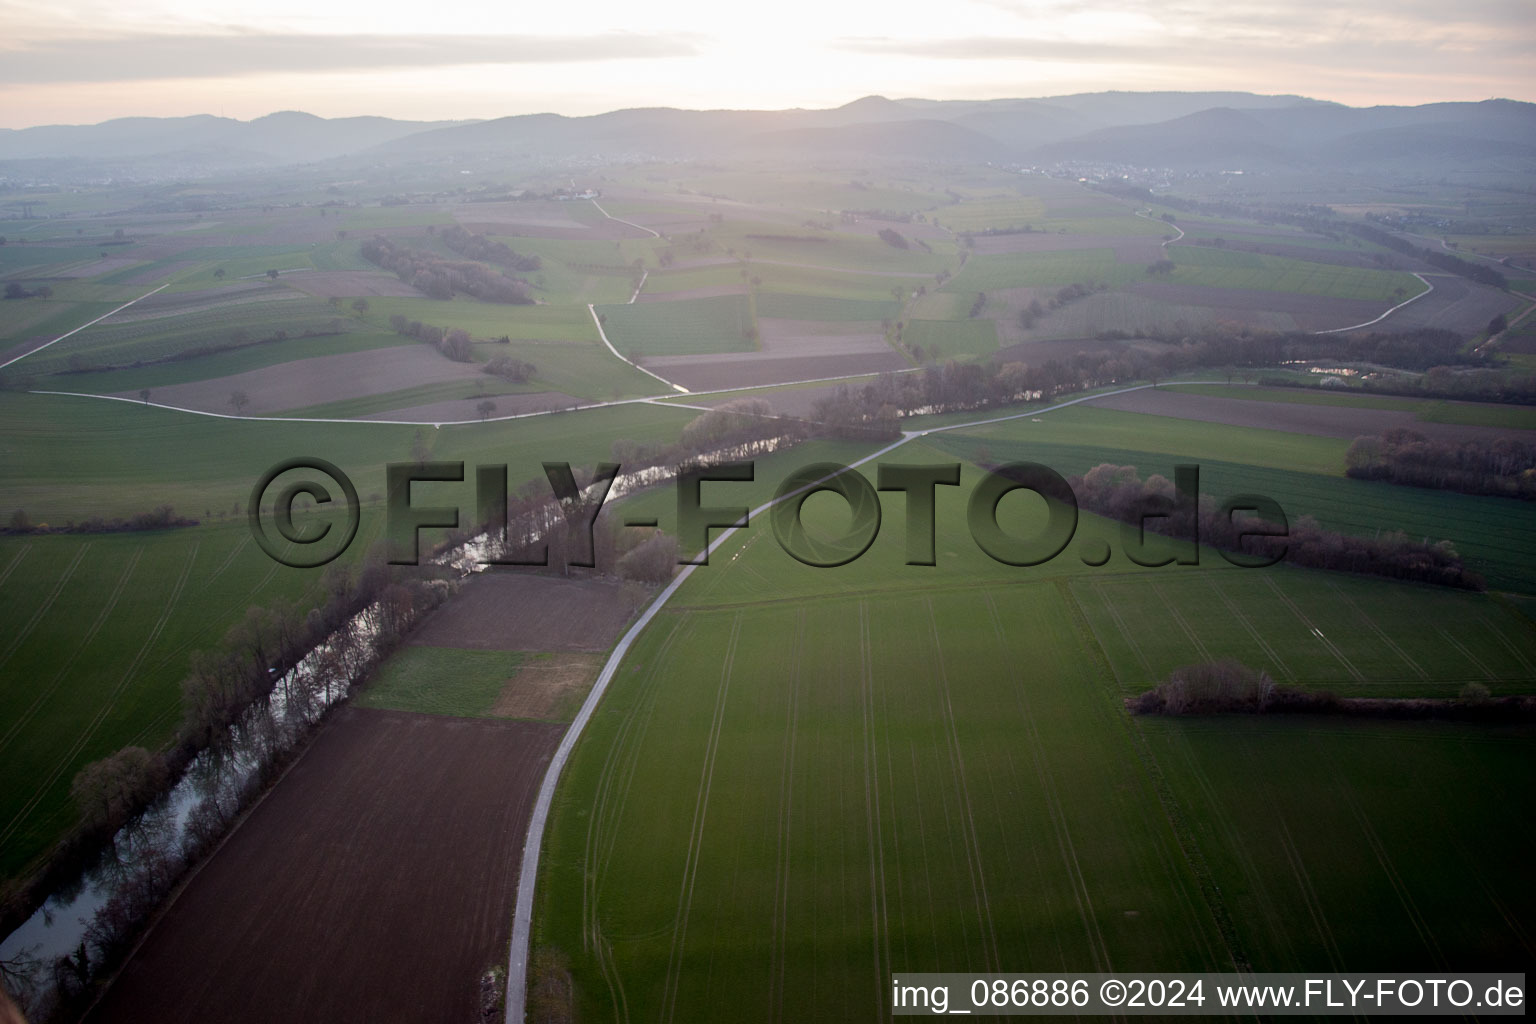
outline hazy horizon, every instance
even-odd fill
[[[181,0],[116,5],[86,0],[59,7],[28,0],[0,0],[10,32],[0,48],[0,127],[95,123],[120,117],[210,114],[248,120],[276,111],[299,110],[325,117],[376,115],[412,120],[484,119],[527,113],[592,114],[620,108],[661,106],[718,109],[832,108],[869,94],[934,99],[1032,98],[1101,91],[1228,91],[1295,95],[1359,106],[1490,99],[1536,100],[1528,54],[1536,50],[1536,21],[1522,0],[1472,0],[1449,10],[1422,0],[1371,0],[1344,10],[1317,11],[1299,3],[1257,5],[1193,0],[1170,7],[1141,0],[962,0],[938,17],[919,8],[894,10],[866,0],[832,7],[796,0],[769,18],[747,16],[693,0],[670,0],[641,9],[605,2],[570,10],[439,9],[429,32],[419,32],[419,16],[347,3],[323,10],[282,0],[233,21]]]

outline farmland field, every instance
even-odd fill
[[[0,413],[0,913],[66,932],[89,914],[32,886],[96,809],[76,774],[128,747],[186,755],[208,686],[227,684],[243,658],[258,690],[277,676],[285,715],[293,693],[261,624],[329,631],[339,613],[390,645],[287,759],[264,766],[220,844],[117,952],[90,937],[92,1020],[499,1020],[520,854],[543,852],[531,899],[533,1021],[844,1021],[883,1017],[894,971],[1414,970],[1522,968],[1531,956],[1531,722],[1486,699],[1529,696],[1536,676],[1536,519],[1531,502],[1357,480],[1343,472],[1354,437],[1406,426],[1440,442],[1480,441],[1536,427],[1530,407],[1470,400],[1523,393],[1530,319],[1484,350],[1490,319],[1524,300],[1357,236],[1319,210],[1375,199],[1362,181],[1319,194],[1280,176],[1197,175],[1148,185],[1128,173],[933,159],[847,160],[843,117],[896,104],[875,97],[817,116],[815,163],[666,156],[666,132],[616,138],[626,157],[488,157],[452,141],[529,130],[561,138],[587,121],[545,114],[456,125],[381,179],[400,151],[387,145],[278,175],[32,190],[8,178],[0,283],[19,285],[0,313]],[[1206,498],[1259,493],[1330,531],[1449,543],[1486,593],[1282,565],[1250,571],[1203,547],[1197,564],[1149,568],[1129,558],[1136,530],[1082,511],[1066,547],[1042,565],[1008,566],[981,551],[968,526],[982,467],[1027,460],[1070,477],[1109,462],[1150,477],[1195,462]],[[708,480],[699,496],[719,523],[770,500],[790,472],[862,459],[889,444],[879,463],[961,468],[961,486],[937,486],[933,565],[912,564],[906,495],[881,492],[878,536],[852,565],[814,569],[785,553],[765,512],[667,590],[670,537],[687,556],[675,464],[751,459],[751,481]],[[501,467],[535,544],[583,506],[551,491],[547,467],[659,466],[663,480],[609,501],[615,550],[659,537],[662,565],[469,572],[470,551],[421,569],[383,561],[390,497],[443,520],[419,531],[423,549],[480,525],[480,467]],[[1443,722],[1344,715],[1138,716],[1126,704],[1183,667],[1225,658],[1309,694],[1457,702]],[[334,462],[358,491],[358,539],[330,569],[291,569],[260,550],[248,527],[253,482],[298,456]],[[1404,365],[1315,357],[1333,342],[1298,336],[1369,321],[1426,287],[1435,291],[1381,321],[1380,330],[1436,327]],[[1021,537],[1041,528],[1044,500],[1013,491],[994,506],[1002,530]],[[824,538],[851,525],[839,499],[817,492],[802,507],[810,533]],[[1330,388],[1248,387],[1248,380],[1316,383],[1312,360],[1357,370]],[[192,522],[159,530],[114,523],[161,509]],[[341,521],[291,486],[306,526]],[[1362,394],[1366,383],[1435,394],[1428,400]],[[127,876],[119,846],[91,882]],[[344,613],[335,609],[360,579],[379,584]],[[1421,185],[1455,213],[1461,187]],[[314,661],[351,656],[338,630]],[[553,804],[529,812],[550,763]],[[386,466],[421,476],[391,493]]]
[[[506,941],[515,875],[500,841],[525,827],[532,788],[563,727],[554,724],[449,718],[350,707],[321,735],[285,779],[177,900],[88,1021],[272,1021],[320,1013],[332,1021],[389,1019],[409,1006],[432,1006],[435,1012],[471,1019],[479,1005],[478,975],[497,962]],[[370,956],[339,959],[334,952],[337,932],[369,938]],[[373,880],[385,874],[399,889],[379,900]],[[414,839],[402,848],[400,822],[411,822]],[[186,964],[201,964],[194,976],[203,983],[186,984]],[[299,844],[288,838],[300,832],[315,838]]]
[[[1429,967],[1441,952],[1429,937],[1470,920],[1495,961],[1514,964],[1527,897],[1514,895],[1523,832],[1503,833],[1474,868],[1454,839],[1422,844],[1378,803],[1384,766],[1335,736],[1357,728],[1404,755],[1425,746],[1431,764],[1456,775],[1520,757],[1517,736],[1467,751],[1432,730],[1298,721],[1241,727],[1234,739],[1286,761],[1287,807],[1325,799],[1328,816],[1286,815],[1291,866],[1277,877],[1255,868],[1255,831],[1192,826],[1227,820],[1240,791],[1208,783],[1208,751],[1224,734],[1198,723],[1129,720],[1119,702],[1174,666],[1226,653],[1264,664],[1268,642],[1286,679],[1345,692],[1445,693],[1482,679],[1496,692],[1529,677],[1533,624],[1482,595],[1444,594],[1427,604],[1420,588],[1296,570],[1234,570],[1215,558],[1198,568],[1135,571],[1118,557],[1102,570],[1079,565],[1075,547],[1047,566],[1019,570],[987,562],[959,528],[964,499],[940,488],[938,568],[903,567],[901,501],[891,500],[876,544],[855,565],[821,571],[792,562],[757,523],[698,570],[632,653],[578,749],[558,797],[539,903],[536,942],[571,968],[578,1014],[709,1020],[720,1005],[744,1007],[745,1019],[860,1017],[881,1013],[892,971],[1105,968],[1299,970],[1315,945],[1331,943],[1340,969],[1380,963],[1372,928],[1407,913],[1420,927],[1394,941],[1396,961]],[[1470,822],[1466,792],[1447,783],[1417,813]],[[1434,897],[1395,907],[1388,882],[1398,872],[1435,880]],[[1312,923],[1297,921],[1284,887],[1293,874],[1312,877]],[[1356,843],[1336,848],[1333,837],[1366,835],[1382,863],[1357,865]],[[1363,909],[1350,897],[1358,869],[1384,898]],[[1330,770],[1308,770],[1290,749],[1328,750]],[[829,529],[847,517],[811,502],[806,515]],[[1116,529],[1085,517],[1082,536],[1117,538]],[[1530,799],[1502,787],[1482,807]],[[1260,940],[1283,919],[1289,943]]]
[[[605,330],[615,347],[630,358],[660,355],[678,355],[746,351],[755,348],[752,338],[753,322],[749,303],[745,296],[720,296],[657,304],[612,305],[595,307],[604,320]]]

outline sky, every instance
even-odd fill
[[[484,118],[545,111],[576,115],[637,106],[768,108],[837,106],[865,95],[951,99],[1033,97],[1108,90],[1229,90],[1302,95],[1360,106],[1506,97],[1536,102],[1536,3],[1531,0],[1261,0],[944,0],[778,0],[765,4],[704,0],[597,0],[560,4],[461,2],[385,5],[354,0],[270,0],[234,7],[182,0],[0,0],[0,127],[92,123],[116,117],[212,114],[247,119],[280,110],[302,110],[326,117],[371,114],[421,120]]]

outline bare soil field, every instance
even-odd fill
[[[484,399],[474,397],[407,407],[362,415],[356,418],[371,420],[392,420],[427,423],[439,423],[474,420],[481,418],[477,405]],[[488,396],[497,406],[491,417],[497,417],[559,409],[589,404],[588,400],[553,391]]]
[[[762,355],[777,357],[824,356],[839,355],[882,354],[891,352],[878,322],[873,323],[852,321],[836,322],[794,320],[759,317],[758,322]]]
[[[1363,322],[1381,314],[1391,304],[1362,299],[1349,299],[1254,289],[1241,289],[1142,281],[1129,286],[1131,292],[1176,305],[1201,306],[1232,312],[1234,320],[1246,311],[1287,313],[1294,317],[1299,327],[1306,330],[1325,330]]]
[[[492,570],[474,575],[451,600],[433,612],[411,636],[411,644],[479,650],[606,652],[652,592],[649,588],[596,577],[568,578],[531,572]]]
[[[339,297],[344,298],[382,296],[421,297],[421,292],[392,274],[369,271],[306,271],[284,276],[285,282],[310,294],[323,298]]]
[[[1439,274],[1425,274],[1435,287],[1433,291],[1388,317],[1381,326],[1385,328],[1405,329],[1415,327],[1432,327],[1456,330],[1469,334],[1483,331],[1491,319],[1499,313],[1510,313],[1523,304],[1519,298],[1491,287],[1458,276]]]
[[[298,360],[204,381],[158,387],[153,390],[153,402],[219,413],[233,412],[230,402],[231,393],[242,390],[250,400],[241,413],[255,415],[398,390],[422,384],[474,379],[478,365],[453,362],[425,344],[392,347]],[[138,393],[124,393],[120,397],[136,398]]]
[[[412,1022],[480,1020],[479,975],[504,959],[515,891],[518,850],[536,789],[565,725],[552,723],[443,717],[348,707],[339,711],[304,755],[185,887],[87,1019],[93,1023],[264,1024],[275,1021]]]
[[[910,365],[905,358],[887,347],[885,353],[815,356],[773,356],[761,352],[735,353],[702,358],[695,356],[666,356],[646,360],[643,365],[664,377],[694,391],[702,391],[783,383],[903,369]]]
[[[1403,426],[1433,439],[1455,442],[1512,434],[1508,429],[1418,421],[1412,412],[1343,406],[1319,405],[1229,398],[1163,390],[1152,388],[1092,399],[1093,406],[1228,425],[1350,439]]]
[[[492,709],[492,715],[509,718],[562,721],[567,719],[566,711],[587,693],[602,667],[603,657],[595,654],[561,653],[525,662],[507,682]]]
[[[732,295],[744,295],[748,293],[746,285],[719,285],[664,292],[654,292],[643,290],[636,301],[643,303],[648,303],[674,301]]]

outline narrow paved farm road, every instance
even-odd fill
[[[618,352],[606,336],[602,320],[596,312],[594,304],[589,303],[587,307],[603,343],[615,357],[679,392],[685,394],[689,394],[688,389],[664,378],[657,374],[641,366]]]
[[[45,343],[18,355],[0,364],[0,370],[20,360],[45,349],[103,320],[168,287],[173,282],[169,281],[132,300],[116,308]]]
[[[1374,325],[1398,310],[1428,295],[1434,290],[1434,286],[1428,279],[1418,272],[1412,272],[1414,276],[1426,285],[1426,290],[1390,308],[1380,315],[1370,320],[1350,326],[1311,332],[1315,335],[1323,335],[1350,331]]]
[[[663,237],[661,234],[650,228],[619,218],[614,217],[610,214],[598,203],[596,199],[591,199],[592,204],[607,218],[615,221],[647,232],[654,237],[659,238]]]

